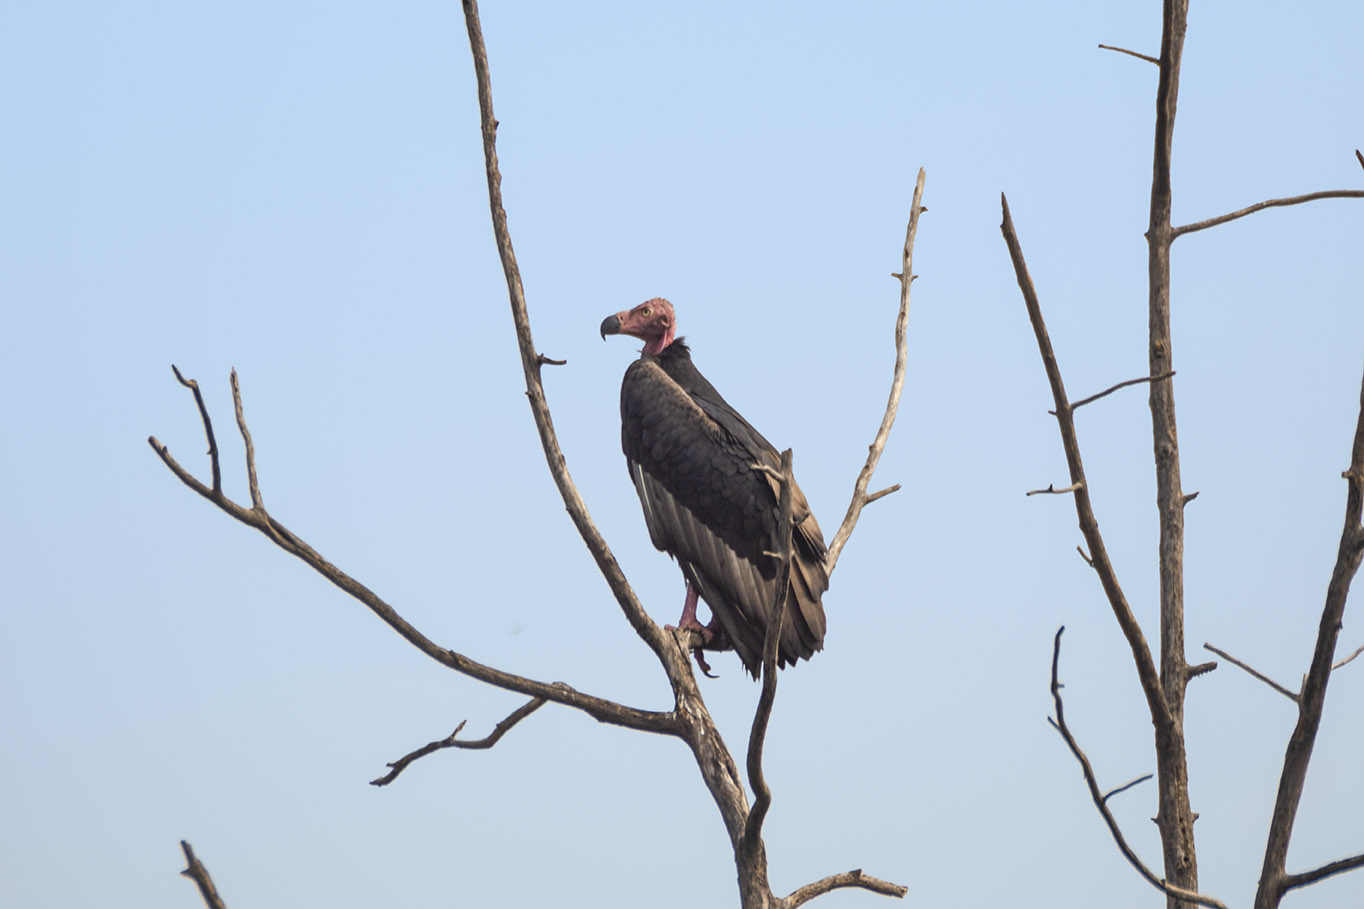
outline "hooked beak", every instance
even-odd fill
[[[619,334],[621,330],[621,323],[619,314],[613,314],[602,321],[600,328],[601,338],[604,340],[608,334]]]

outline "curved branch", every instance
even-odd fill
[[[780,564],[770,616],[765,631],[762,668],[762,688],[751,729],[747,755],[747,771],[754,794],[754,801],[747,818],[740,848],[753,852],[760,841],[762,827],[773,797],[763,775],[762,752],[775,698],[778,666],[777,659],[784,617],[788,603],[792,554],[792,473],[793,455],[790,448],[781,454],[778,526],[778,557]]]
[[[1029,273],[1005,197],[1001,194],[1003,218],[1001,229],[1010,254],[1053,395],[1056,417],[1072,481],[1075,506],[1081,530],[1092,555],[1084,557],[1097,573],[1112,610],[1129,644],[1153,721],[1166,727],[1171,721],[1171,714],[1150,649],[1120,586],[1113,566],[1108,556],[1089,495],[1073,417],[1073,407],[1068,401],[1061,374],[1040,307],[1036,291]]]
[[[863,874],[860,868],[848,872],[832,875],[800,888],[789,895],[784,901],[788,909],[793,909],[817,897],[841,888],[860,888],[883,895],[903,898],[909,888]]]
[[[1170,884],[1155,875],[1140,859],[1126,841],[1116,820],[1107,805],[1108,797],[1142,780],[1136,780],[1112,791],[1106,795],[1100,789],[1092,766],[1066,724],[1059,680],[1059,656],[1064,625],[1055,634],[1050,688],[1054,703],[1055,718],[1048,718],[1049,723],[1057,730],[1080,765],[1093,802],[1103,819],[1121,853],[1147,882],[1166,894],[1185,901],[1220,909],[1227,909],[1226,905],[1214,898]]]
[[[891,388],[883,418],[869,451],[866,461],[856,481],[851,501],[842,523],[828,547],[827,573],[831,577],[839,557],[854,529],[864,506],[898,489],[898,485],[868,497],[866,491],[887,441],[897,413],[907,366],[907,325],[911,284],[915,277],[912,270],[913,247],[920,214],[926,210],[921,204],[926,174],[922,167],[917,176],[902,258],[902,271],[896,275],[901,285],[901,300],[895,328],[896,358]]]
[[[496,725],[492,733],[480,740],[461,740],[456,737],[463,729],[467,721],[461,721],[453,732],[447,738],[432,742],[386,765],[393,769],[386,776],[371,781],[371,785],[382,787],[392,782],[413,762],[432,753],[449,748],[472,750],[490,749],[514,726],[546,703],[545,699],[536,697],[530,700]]]
[[[173,363],[171,367],[176,378],[182,385],[191,389],[205,429],[208,445],[207,453],[211,461],[212,483],[212,489],[214,493],[221,493],[221,476],[219,459],[215,436],[212,427],[202,395],[196,380],[186,380]]]
[[[1120,382],[1102,391],[1072,403],[1071,409],[1074,410],[1103,398],[1123,388],[1137,384],[1141,384],[1173,378],[1175,374],[1173,370],[1156,376],[1146,376]]]
[[[269,514],[261,504],[246,508],[200,482],[176,461],[165,446],[153,436],[147,441],[171,471],[185,484],[235,519],[262,532],[283,549],[303,561],[332,583],[363,604],[410,643],[429,657],[447,667],[494,686],[573,707],[587,713],[602,722],[657,733],[680,735],[680,726],[675,714],[644,711],[579,692],[564,684],[539,682],[487,666],[452,650],[437,645],[409,623],[378,595],[334,565]],[[256,477],[254,450],[246,427],[240,392],[234,371],[232,384],[235,410],[247,449],[247,471],[251,482],[253,499],[259,504],[261,498]],[[210,431],[211,422],[206,411],[201,410],[206,431]],[[216,451],[211,454],[216,465]]]
[[[1289,206],[1323,199],[1342,198],[1364,198],[1364,190],[1334,190],[1315,192],[1291,197],[1271,199],[1254,204],[1240,210],[1201,221],[1172,228],[1172,240],[1183,235],[1227,223],[1269,208]]]

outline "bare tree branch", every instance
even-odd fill
[[[1299,695],[1266,676],[1244,662],[1232,656],[1226,652],[1206,642],[1203,647],[1226,660],[1285,696],[1295,703],[1299,703]]]
[[[686,650],[648,617],[592,520],[571,479],[552,424],[541,381],[540,360],[532,340],[525,298],[502,203],[496,144],[497,122],[493,113],[488,62],[475,0],[462,0],[476,74],[490,208],[496,242],[503,267],[526,380],[527,394],[549,468],[571,517],[626,616],[639,635],[656,653],[671,683],[677,703],[664,724],[688,742],[706,784],[721,813],[735,851],[743,907],[767,907],[774,899],[768,884],[765,851],[760,836],[746,837],[751,816],[734,761],[701,698]],[[906,354],[905,333],[909,293],[912,240],[917,227],[924,176],[921,169],[914,196],[905,253],[901,311],[896,323],[897,364],[887,412],[872,448],[872,453],[858,480],[853,504],[829,551],[828,571],[831,575],[838,556],[865,503],[865,489],[890,430],[898,404]]]
[[[171,471],[185,484],[235,519],[264,533],[286,551],[294,555],[345,592],[362,603],[399,634],[429,657],[447,667],[494,686],[574,707],[603,722],[651,732],[678,735],[678,723],[674,712],[660,713],[641,710],[582,693],[562,683],[550,684],[529,679],[486,666],[455,651],[437,645],[409,623],[378,595],[331,563],[275,519],[259,504],[246,508],[200,482],[173,458],[167,448],[153,436],[147,441]],[[239,387],[234,378],[233,389],[238,422],[247,445],[247,469],[256,503],[261,501],[256,475],[254,455],[244,417]],[[212,424],[206,411],[200,410],[207,433]]]
[[[210,458],[212,478],[212,491],[216,494],[221,494],[221,475],[219,457],[216,441],[209,416],[200,390],[197,381],[185,379],[173,363],[171,367],[176,378],[182,385],[191,389],[205,429],[208,445],[207,453]]]
[[[848,872],[832,875],[800,888],[789,895],[785,900],[786,909],[793,909],[817,897],[841,888],[861,888],[880,894],[903,899],[907,892],[906,887],[865,875],[859,868]]]
[[[1108,797],[1141,781],[1140,778],[1105,795],[1101,791],[1091,764],[1070,731],[1065,720],[1059,680],[1059,656],[1064,625],[1055,632],[1050,686],[1056,717],[1047,719],[1061,736],[1080,765],[1093,802],[1100,813],[1121,853],[1145,880],[1168,896],[1218,909],[1226,909],[1226,905],[1214,898],[1170,884],[1155,875],[1141,860],[1127,843],[1116,820],[1107,806]]]
[[[507,731],[546,703],[543,698],[533,698],[500,722],[487,737],[477,740],[459,740],[457,737],[468,721],[461,721],[453,732],[447,738],[432,742],[387,765],[392,770],[386,776],[371,781],[371,785],[381,787],[393,782],[412,762],[440,750],[451,748],[471,750],[488,749],[494,746]]]
[[[1098,393],[1085,398],[1071,404],[1072,411],[1109,395],[1120,389],[1133,385],[1171,379],[1176,374],[1171,371],[1155,376],[1146,376],[1120,382]]]
[[[1081,483],[1074,483],[1071,485],[1057,490],[1052,483],[1047,488],[1030,490],[1025,493],[1026,497],[1042,494],[1049,494],[1060,495],[1072,493],[1080,489]]]
[[[915,277],[912,268],[913,250],[920,214],[926,210],[921,204],[926,174],[921,167],[917,176],[902,258],[902,270],[897,276],[901,285],[901,300],[895,328],[896,360],[886,409],[864,465],[857,478],[851,501],[842,523],[828,547],[827,570],[831,578],[842,550],[852,533],[864,506],[898,488],[899,485],[870,497],[865,493],[887,441],[897,413],[907,366],[907,323],[910,301],[911,285]]]
[[[863,502],[864,506],[872,503],[888,495],[895,493],[901,489],[901,484],[898,483],[873,493],[866,495]]]
[[[207,869],[195,854],[191,845],[185,839],[180,842],[188,867],[179,873],[194,881],[198,888],[207,909],[226,909],[226,905],[218,893],[215,885]]]
[[[1149,55],[1144,54],[1123,48],[1104,44],[1098,44],[1099,48],[1113,51],[1128,55],[1156,65],[1160,64],[1159,59]]]
[[[1362,653],[1364,653],[1364,644],[1357,648],[1348,656],[1336,663],[1331,667],[1333,671],[1340,669],[1354,660]]]
[[[1285,751],[1284,763],[1274,809],[1270,823],[1264,862],[1254,905],[1256,909],[1274,909],[1290,886],[1304,886],[1332,874],[1359,866],[1348,861],[1327,873],[1290,876],[1285,873],[1285,863],[1294,824],[1324,707],[1326,693],[1349,590],[1364,555],[1364,528],[1360,525],[1364,510],[1364,386],[1361,382],[1360,403],[1349,468],[1343,475],[1347,482],[1347,501],[1337,558],[1329,583],[1313,657],[1299,697],[1299,718]]]
[[[493,109],[488,59],[475,0],[464,0],[463,5],[475,70],[490,208],[496,244],[503,267],[530,405],[549,469],[570,516],[627,618],[638,635],[647,643],[667,669],[676,693],[679,682],[671,639],[647,614],[592,519],[570,475],[555,432],[540,373],[540,357],[534,345],[521,278],[510,236],[501,193],[501,178],[496,148],[497,121]],[[682,663],[690,678],[689,663],[684,659]]]
[[[1174,390],[1174,381],[1152,382],[1148,388],[1158,523],[1157,559],[1159,586],[1159,652],[1160,682],[1169,721],[1154,723],[1157,782],[1157,824],[1161,834],[1165,877],[1182,888],[1198,891],[1199,883],[1193,812],[1190,801],[1186,744],[1183,730],[1185,697],[1189,680],[1184,640],[1184,506]],[[1187,28],[1188,0],[1164,0],[1156,95],[1148,226],[1145,235],[1148,247],[1148,374],[1155,376],[1174,372],[1170,304],[1172,227],[1172,158],[1183,49]],[[1167,899],[1167,909],[1178,909],[1174,901]]]
[[[1283,880],[1283,889],[1285,893],[1290,890],[1310,885],[1333,875],[1364,867],[1364,853],[1336,861],[1307,872],[1286,875]]]
[[[529,400],[549,469],[570,516],[630,623],[658,658],[674,691],[675,708],[665,713],[644,711],[578,692],[563,683],[547,684],[495,669],[432,642],[369,589],[335,567],[266,511],[256,472],[255,453],[234,371],[232,378],[235,414],[245,446],[251,505],[244,507],[222,494],[211,421],[195,383],[176,377],[194,391],[208,438],[215,485],[207,487],[180,465],[154,436],[147,441],[179,480],[239,521],[260,531],[366,606],[423,653],[443,665],[488,684],[525,694],[534,699],[502,722],[487,739],[475,743],[459,741],[456,732],[393,763],[394,772],[377,784],[390,781],[415,759],[446,747],[490,747],[513,725],[548,700],[580,709],[602,722],[682,738],[691,750],[706,786],[719,809],[733,846],[743,909],[777,909],[783,903],[770,892],[761,826],[772,796],[761,778],[761,751],[775,690],[775,663],[782,608],[775,611],[766,644],[764,690],[750,743],[750,769],[762,801],[755,813],[749,809],[739,771],[697,688],[686,644],[694,635],[668,634],[648,617],[595,525],[573,483],[554,430],[541,379],[542,366],[562,363],[537,352],[531,335],[526,303],[502,204],[488,63],[475,0],[462,0],[477,80],[490,209],[497,247],[503,266]],[[903,380],[910,255],[919,213],[924,176],[920,170],[905,253],[907,276],[902,281],[902,304],[897,326],[897,368],[888,410],[857,488],[856,511],[895,488],[868,495],[864,491],[893,421]],[[790,583],[790,456],[788,452],[783,473],[782,593]],[[865,884],[833,882],[827,886],[864,886],[870,889],[895,886],[868,877]],[[841,530],[840,548],[856,520],[855,512]]]
[[[1170,716],[1155,664],[1144,636],[1127,602],[1107,553],[1086,485],[1085,475],[1073,418],[1073,408],[1068,402],[1060,370],[1040,308],[1040,303],[1025,261],[1006,198],[1001,194],[1003,217],[1001,228],[1008,247],[1053,395],[1056,417],[1073,485],[1075,505],[1080,526],[1091,554],[1086,560],[1095,570],[1133,655],[1152,718],[1158,724],[1169,724]]]
[[[1119,786],[1113,788],[1103,794],[1101,800],[1105,803],[1112,797],[1130,789],[1140,784],[1153,778],[1154,774],[1147,773]]]
[[[1321,191],[1291,197],[1270,199],[1230,213],[1174,228],[1172,239],[1190,233],[1227,223],[1266,209],[1300,204],[1324,199],[1343,198],[1364,198],[1364,190],[1333,190]]]

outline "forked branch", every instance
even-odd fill
[[[231,381],[236,417],[246,448],[246,467],[253,504],[249,509],[233,501],[220,490],[205,485],[177,462],[168,449],[153,436],[147,441],[170,470],[186,485],[237,520],[260,531],[365,606],[419,650],[441,664],[487,684],[580,709],[602,722],[651,732],[679,735],[676,714],[645,711],[582,693],[562,683],[543,683],[487,666],[453,650],[439,646],[414,627],[378,595],[334,565],[269,514],[263,505],[256,469],[255,453],[247,427],[238,380],[234,370]],[[212,423],[205,407],[199,406],[206,434],[212,439]],[[216,446],[209,451],[214,476],[220,475]],[[201,401],[196,384],[179,379],[195,391],[197,401]]]
[[[858,476],[850,503],[842,523],[828,547],[827,570],[831,577],[841,553],[856,525],[863,507],[890,493],[899,489],[899,484],[868,496],[866,491],[886,444],[897,413],[907,367],[907,322],[910,303],[911,285],[915,277],[913,273],[913,250],[920,214],[927,210],[921,205],[926,174],[922,167],[917,175],[902,257],[902,271],[896,275],[901,285],[901,300],[895,328],[896,358],[890,392],[883,417],[863,467]]]
[[[1102,792],[1091,764],[1069,729],[1065,719],[1059,679],[1059,656],[1064,625],[1055,632],[1050,686],[1056,717],[1047,719],[1061,736],[1080,766],[1093,803],[1104,821],[1121,853],[1146,881],[1166,894],[1182,900],[1219,909],[1226,909],[1225,904],[1215,898],[1175,886],[1156,876],[1141,860],[1127,842],[1107,803],[1109,797],[1140,782],[1147,777],[1135,780],[1106,794]]]
[[[414,761],[440,750],[451,748],[470,750],[490,749],[514,726],[546,703],[543,698],[533,698],[496,725],[492,733],[480,740],[462,740],[457,737],[468,721],[461,721],[452,733],[446,738],[432,742],[388,764],[392,771],[383,777],[370,781],[373,786],[385,786],[392,782]]]

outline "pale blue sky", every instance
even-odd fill
[[[0,377],[4,606],[0,614],[0,904],[18,907],[194,907],[176,842],[192,840],[232,906],[735,906],[734,869],[720,822],[684,747],[547,707],[489,752],[434,755],[384,791],[365,785],[387,762],[467,721],[479,736],[521,702],[435,666],[309,570],[179,485],[145,444],[150,433],[206,477],[200,422],[170,363],[201,381],[217,423],[229,493],[246,496],[226,377],[239,369],[266,501],[275,516],[445,644],[500,667],[660,710],[669,705],[663,674],[621,617],[552,490],[528,412],[487,211],[472,71],[458,3],[87,3],[5,4],[0,11]],[[570,470],[651,614],[674,621],[684,592],[676,566],[650,546],[618,446],[617,383],[636,346],[597,338],[601,317],[658,294],[670,297],[702,371],[775,445],[795,447],[797,476],[828,533],[836,527],[885,401],[900,249],[916,169],[928,169],[904,406],[877,479],[905,490],[869,508],[831,583],[827,651],[782,677],[766,765],[776,798],[767,829],[773,886],[781,892],[852,866],[906,884],[916,906],[1161,906],[1109,841],[1069,754],[1045,721],[1051,634],[1066,623],[1067,718],[1108,786],[1154,769],[1149,720],[1123,640],[1086,566],[1070,501],[1022,494],[1066,477],[1045,381],[999,231],[999,191],[1007,192],[1073,396],[1145,373],[1145,244],[1155,67],[1095,48],[1101,42],[1158,51],[1160,3],[495,4],[482,9],[492,67],[507,204],[540,350],[569,361],[545,382]],[[1307,665],[1340,527],[1364,347],[1364,203],[1332,201],[1264,214],[1178,241],[1174,265],[1176,385],[1188,510],[1188,656],[1209,639],[1292,685]],[[1353,150],[1364,144],[1364,8],[1356,3],[1195,3],[1190,18],[1175,148],[1175,221],[1194,221],[1273,196],[1364,185]],[[1293,709],[1282,697],[1226,666],[1191,686],[1187,722],[1203,888],[1233,905],[1249,905]],[[1154,502],[1146,392],[1133,388],[1081,412],[1080,431],[1099,516],[1130,600],[1154,638]],[[1335,678],[1289,861],[1295,871],[1364,850],[1364,661]],[[704,690],[732,748],[741,749],[758,688],[723,654]],[[1150,784],[1115,803],[1134,847],[1159,866]],[[1364,903],[1364,874],[1289,896],[1286,906],[1335,907]],[[1364,642],[1352,605],[1341,652]],[[890,905],[844,892],[823,907]]]

